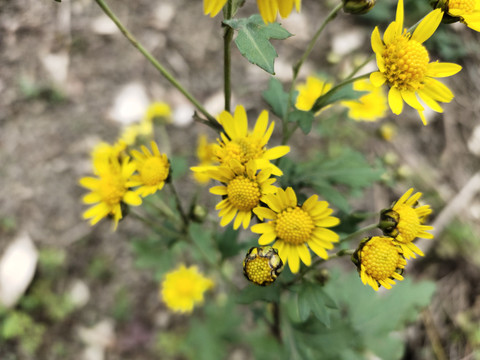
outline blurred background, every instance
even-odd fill
[[[184,323],[186,318],[168,313],[158,296],[159,280],[137,256],[133,240],[145,233],[144,226],[127,216],[114,233],[106,220],[93,227],[81,219],[83,190],[77,180],[91,173],[90,151],[100,141],[114,142],[126,125],[140,120],[151,101],[167,102],[173,110],[161,148],[172,157],[184,197],[193,195],[195,186],[187,167],[196,164],[195,151],[198,133],[205,133],[213,141],[217,135],[205,126],[193,123],[193,107],[135,50],[93,0],[15,0],[0,0],[0,253],[0,269],[11,276],[1,284],[0,331],[0,360],[30,359],[190,359],[188,353],[175,354],[159,336]],[[480,173],[480,35],[459,23],[442,26],[426,44],[433,59],[462,64],[462,73],[444,80],[455,94],[455,99],[444,107],[444,114],[427,113],[429,126],[423,126],[415,111],[407,108],[401,116],[390,115],[375,123],[357,123],[347,119],[344,111],[330,108],[307,137],[299,132],[292,138],[290,158],[296,160],[322,150],[325,145],[340,147],[347,142],[364,153],[367,158],[385,170],[381,180],[351,200],[351,209],[372,211],[384,208],[411,186],[424,193],[424,199],[435,211],[429,222],[435,226],[436,240],[419,241],[426,254],[408,271],[411,278],[433,280],[437,287],[431,304],[404,333],[405,359],[480,359]],[[166,66],[214,115],[223,107],[223,32],[220,15],[212,19],[203,15],[202,1],[181,0],[111,0],[109,5],[136,38]],[[380,1],[370,13],[361,17],[342,13],[327,28],[301,72],[300,80],[313,73],[321,73],[333,80],[339,80],[371,54],[370,35],[375,25],[383,30],[394,18],[396,1]],[[284,41],[272,41],[279,55],[275,64],[276,77],[287,85],[291,77],[291,65],[297,60],[322,19],[336,3],[303,0],[302,11],[280,21],[294,36]],[[252,121],[267,105],[261,98],[271,75],[248,63],[233,45],[233,105],[244,104]],[[429,11],[428,1],[406,1],[406,27],[415,23]],[[228,345],[222,359],[252,359],[250,350]],[[237,16],[243,18],[257,12],[255,1],[248,0]],[[208,205],[207,189],[202,193]]]

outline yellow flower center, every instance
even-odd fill
[[[277,215],[276,226],[276,233],[279,238],[291,244],[297,245],[302,244],[308,241],[314,228],[314,224],[310,215],[305,211],[298,207],[293,208],[289,208]]]
[[[110,175],[105,175],[100,178],[99,192],[103,202],[104,202],[111,206],[119,204],[127,190],[125,186],[125,182],[123,180],[120,176],[114,176]]]
[[[400,262],[401,256],[398,249],[390,238],[382,237],[372,237],[364,246],[361,252],[361,262],[367,274],[377,281],[384,280],[391,277],[396,270]]]
[[[412,241],[419,235],[421,225],[419,217],[414,208],[406,205],[402,205],[394,210],[399,214],[399,221],[397,225],[397,228],[399,232],[399,235],[396,240],[403,243],[407,243]]]
[[[475,8],[475,0],[449,0],[448,3],[448,9],[451,10],[461,10],[465,14],[472,14]]]
[[[410,39],[410,35],[405,32],[403,35],[388,45],[386,47],[382,55],[385,62],[385,70],[384,75],[387,79],[389,85],[400,90],[415,91],[424,87],[423,82],[425,77],[429,60],[429,56],[428,52],[423,45],[416,41]]]
[[[143,164],[139,170],[140,176],[144,184],[150,186],[156,185],[160,183],[166,179],[168,175],[168,169],[165,165],[164,161],[158,157],[148,157]]]
[[[268,258],[259,256],[254,259],[247,262],[245,266],[245,271],[248,276],[249,280],[257,284],[261,285],[267,283],[271,283],[276,279],[272,277],[272,270],[270,267]]]
[[[261,195],[260,188],[257,182],[242,175],[238,176],[230,181],[227,186],[227,191],[229,202],[237,209],[243,211],[250,211],[259,204],[260,199]]]
[[[222,151],[217,155],[222,163],[228,163],[231,159],[235,159],[244,164],[253,159],[261,158],[264,151],[263,147],[261,146],[259,142],[249,138],[243,138],[235,141],[228,142],[222,146]]]
[[[182,281],[178,281],[176,285],[176,291],[178,296],[186,298],[195,298],[194,294],[195,286],[193,279],[189,278],[191,277],[183,277]]]

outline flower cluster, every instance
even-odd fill
[[[431,212],[429,204],[417,207],[418,201],[422,194],[418,192],[412,195],[414,189],[412,188],[406,192],[389,208],[381,211],[379,227],[383,232],[384,236],[376,236],[367,238],[362,241],[353,255],[352,260],[356,265],[363,283],[371,286],[374,290],[378,290],[380,285],[388,289],[394,284],[394,280],[403,280],[402,274],[406,263],[406,259],[415,258],[417,254],[423,257],[423,253],[413,242],[416,238],[422,238],[432,239],[433,235],[426,230],[433,230],[432,226],[423,225],[426,218]]]
[[[119,222],[126,213],[128,206],[140,206],[143,198],[162,189],[169,176],[170,165],[166,155],[161,153],[155,141],[150,142],[151,151],[146,146],[141,145],[141,152],[130,147],[136,140],[139,133],[130,128],[130,135],[126,136],[124,132],[115,144],[99,143],[92,152],[93,170],[95,177],[84,177],[80,179],[80,185],[91,191],[83,197],[83,202],[91,206],[83,214],[83,219],[90,219],[90,224],[94,225],[107,216],[113,219],[114,231],[117,227]],[[152,124],[155,117],[159,116],[164,117],[171,113],[167,104],[160,103],[154,103],[148,110],[141,124],[137,124],[140,128],[148,123]],[[153,133],[153,126],[149,133]]]

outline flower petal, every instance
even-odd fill
[[[425,16],[415,29],[411,39],[420,43],[420,44],[427,40],[427,39],[431,37],[438,27],[443,17],[443,11],[440,9],[435,9]]]
[[[446,77],[451,76],[457,73],[463,69],[460,65],[453,63],[449,63],[431,62],[433,63],[429,63],[427,69],[426,76],[433,77]]]
[[[396,88],[392,87],[389,92],[388,95],[388,102],[391,109],[393,113],[398,115],[402,113],[403,107],[403,102],[402,97],[400,91]]]
[[[370,75],[370,79],[371,83],[376,87],[379,87],[383,85],[386,81],[386,79],[382,72],[375,72]]]

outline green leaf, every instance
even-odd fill
[[[281,83],[277,78],[271,77],[269,81],[269,85],[267,90],[263,91],[262,95],[264,99],[271,107],[275,115],[282,119],[285,117],[287,110],[288,103],[288,99],[289,95],[284,91]]]
[[[278,23],[265,24],[260,15],[256,14],[248,18],[225,20],[223,23],[238,31],[235,42],[241,54],[250,62],[258,66],[274,76],[274,59],[278,56],[273,46],[268,39],[285,39],[291,36],[289,32],[281,27]]]
[[[212,261],[217,262],[219,257],[218,253],[213,245],[213,234],[209,231],[203,228],[201,224],[191,223],[188,230],[191,238],[198,248],[202,249],[204,254],[209,257]],[[198,255],[198,260],[203,260],[202,256]],[[199,251],[194,251],[195,256]]]
[[[307,111],[295,110],[290,113],[289,112],[288,120],[291,122],[297,122],[299,126],[303,133],[307,135],[311,130],[313,121],[314,119],[314,113],[310,111]]]
[[[173,180],[179,179],[185,175],[189,167],[188,162],[186,158],[182,156],[174,156],[170,158],[171,175]]]
[[[280,298],[281,288],[275,284],[268,286],[263,287],[249,283],[246,287],[241,290],[236,300],[239,304],[249,304],[255,301],[261,300],[269,302],[278,302]]]
[[[318,98],[315,102],[311,110],[311,112],[315,113],[328,105],[332,104],[338,101],[345,100],[355,100],[359,98],[367,92],[363,91],[354,91],[351,82],[342,86],[333,88],[329,91],[323,95]]]
[[[237,255],[244,248],[244,244],[241,244],[237,241],[239,232],[233,229],[233,226],[228,226],[226,230],[221,233],[217,233],[215,236],[218,248],[222,256],[222,259],[226,259]]]
[[[330,326],[330,309],[336,309],[337,307],[335,301],[326,293],[321,285],[307,282],[302,285],[298,294],[298,312],[301,320],[306,321],[310,313],[313,313],[318,320],[323,324],[328,327]]]

